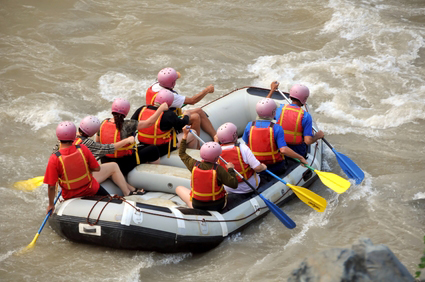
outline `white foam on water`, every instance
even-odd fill
[[[419,192],[415,194],[412,199],[415,200],[425,199],[425,192]]]
[[[326,209],[324,212],[320,213],[312,210],[307,216],[302,216],[302,220],[298,220],[297,228],[301,227],[300,231],[292,236],[287,243],[283,246],[283,250],[298,244],[302,243],[307,235],[307,233],[311,228],[316,227],[324,227],[329,223],[329,219],[334,210],[332,205],[337,206],[337,194],[336,196],[336,200],[332,201],[328,200],[328,204]],[[331,205],[329,204],[331,201]]]
[[[332,134],[354,133],[369,136],[379,136],[378,130],[401,126],[408,123],[414,123],[418,120],[425,120],[425,100],[424,73],[421,67],[415,65],[420,49],[425,47],[424,35],[422,31],[413,27],[407,27],[389,23],[382,11],[384,7],[377,7],[371,4],[348,1],[331,0],[328,6],[334,10],[331,18],[322,28],[321,35],[334,37],[320,49],[286,53],[282,55],[264,56],[257,58],[255,62],[247,67],[248,71],[256,75],[254,85],[269,88],[272,81],[276,80],[280,82],[280,89],[288,91],[293,84],[302,83],[310,88],[310,102],[316,106],[312,116],[317,118],[326,117],[325,122],[321,119],[317,122]]]
[[[123,98],[129,100],[133,97],[144,97],[147,89],[153,82],[145,80],[137,80],[131,77],[124,74],[113,71],[110,71],[100,77],[98,81],[98,85],[99,91],[100,96],[106,100],[112,102],[117,98]]]
[[[124,281],[133,281],[135,282],[139,281],[143,281],[143,275],[142,271],[143,269],[155,267],[164,265],[177,264],[188,258],[192,257],[191,253],[167,254],[158,254],[152,253],[147,256],[143,255],[143,259],[141,260],[139,255],[134,256],[133,260],[140,261],[137,266],[133,267],[128,276],[124,278]]]
[[[0,262],[2,262],[8,258],[17,251],[8,251],[8,252],[4,254],[0,254]]]

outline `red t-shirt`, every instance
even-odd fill
[[[52,154],[49,159],[47,166],[46,171],[44,178],[44,182],[48,185],[54,186],[58,181],[58,177],[63,178],[64,175],[62,166],[58,158],[55,154]],[[66,189],[62,189],[62,198],[67,199],[85,196],[92,196],[96,194],[100,186],[96,179],[92,177],[91,184],[90,183],[79,188],[70,190]],[[79,144],[87,161],[89,169],[94,169],[100,166],[89,149],[85,145]],[[67,148],[61,149],[58,151],[63,155],[69,155],[77,151],[76,146],[72,146]]]

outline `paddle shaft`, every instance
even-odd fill
[[[40,234],[46,223],[48,219],[52,213],[52,210],[50,210],[46,216],[37,233]],[[61,195],[62,191],[60,191],[54,201],[54,206],[55,206],[58,200]]]

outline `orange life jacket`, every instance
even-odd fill
[[[55,153],[59,160],[62,166],[63,174],[59,179],[59,183],[63,190],[64,189],[71,190],[80,188],[90,184],[91,189],[92,179],[91,172],[90,172],[87,161],[83,152],[79,144],[75,146],[77,150],[73,153],[68,155],[62,155],[59,151]]]
[[[218,164],[214,164],[212,168],[208,170],[203,170],[199,168],[200,161],[197,161],[193,167],[192,171],[191,184],[191,188],[190,199],[194,198],[194,199],[205,202],[216,201],[226,196],[226,192],[223,186],[224,185],[218,186],[217,181],[217,171]]]
[[[289,145],[298,145],[303,143],[303,134],[302,121],[304,114],[304,110],[299,107],[285,104],[282,110],[279,118],[277,121],[278,124],[281,125],[284,131],[285,142]]]
[[[152,86],[150,86],[146,92],[146,105],[154,105],[154,101],[158,92],[153,91],[152,88],[153,84]]]
[[[175,131],[172,129],[165,131],[160,130],[160,124],[163,114],[162,112],[159,117],[156,121],[155,124],[147,128],[142,129],[138,131],[138,140],[143,143],[148,144],[155,145],[159,145],[163,144],[170,143],[172,139],[175,135]],[[140,111],[138,119],[139,121],[146,120],[154,114],[157,110],[146,108],[148,107],[142,107],[144,108]]]
[[[153,91],[152,89],[153,85],[151,87],[150,86],[146,92],[146,105],[154,105],[154,103],[156,96],[158,92]],[[181,116],[183,111],[182,110],[181,108],[173,108],[175,107],[169,109],[173,110],[178,116]],[[171,91],[176,93],[175,91],[171,90]],[[154,86],[156,84],[155,82]]]
[[[118,142],[121,141],[121,138],[119,130],[116,127],[115,123],[110,122],[109,120],[104,120],[101,125],[100,128],[100,136],[99,136],[101,145],[102,144],[113,144]],[[120,158],[125,156],[130,155],[133,153],[132,149],[135,145],[130,143],[125,146],[121,148],[116,150],[113,154],[106,154],[106,157],[113,158]]]
[[[254,173],[254,171],[249,165],[244,162],[241,153],[240,148],[240,144],[238,143],[233,146],[235,147],[230,149],[222,150],[221,157],[228,162],[230,162],[234,165],[234,169],[240,173],[245,179],[249,179]],[[219,159],[218,163],[227,170],[225,163],[223,162]],[[244,180],[238,176],[237,175],[238,182],[242,182]]]
[[[284,158],[279,149],[274,138],[274,132],[273,128],[274,124],[272,121],[269,126],[265,128],[259,128],[255,127],[255,121],[253,121],[250,129],[249,140],[248,145],[251,150],[256,158],[261,162],[265,164],[273,164],[282,161]]]

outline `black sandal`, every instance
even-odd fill
[[[146,193],[143,189],[139,190],[141,189],[137,189],[134,191],[130,191],[129,195],[127,196],[138,195],[144,195]]]

